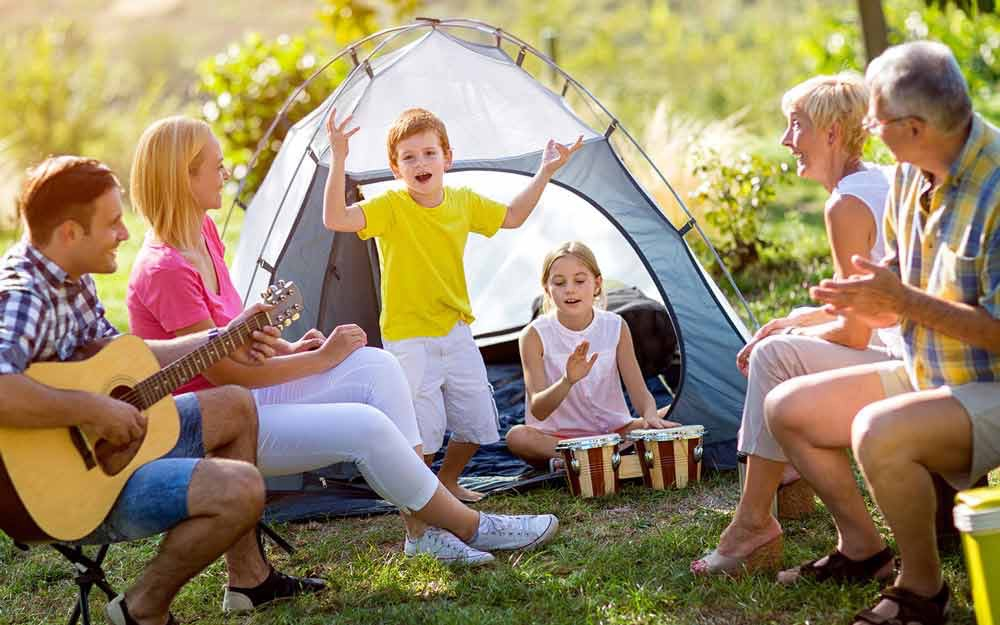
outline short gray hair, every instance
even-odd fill
[[[946,45],[925,41],[918,41],[891,47],[871,62],[866,71],[866,81],[872,96],[881,96],[889,114],[895,117],[910,116],[919,117],[946,134],[961,131],[973,113],[967,85],[955,57]]]

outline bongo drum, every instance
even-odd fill
[[[635,443],[645,485],[650,488],[660,490],[674,486],[684,488],[690,482],[700,481],[701,473],[701,461],[703,452],[702,441],[705,430],[700,424],[663,429],[640,429],[629,432],[626,436]]]
[[[621,441],[621,435],[613,434],[572,438],[557,442],[556,449],[565,461],[567,478],[572,494],[586,498],[619,493],[620,487],[619,472],[620,460],[618,446]]]

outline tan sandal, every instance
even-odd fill
[[[692,562],[690,568],[692,574],[696,576],[725,575],[732,577],[737,577],[762,571],[776,571],[780,566],[783,554],[783,534],[779,533],[776,537],[759,546],[746,556],[741,558],[723,555],[716,548],[701,559]]]

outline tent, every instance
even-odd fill
[[[384,148],[388,126],[404,109],[417,106],[431,110],[446,122],[455,160],[445,184],[466,185],[500,201],[509,201],[536,171],[545,141],[551,137],[566,144],[582,134],[585,144],[556,175],[529,221],[521,229],[504,231],[491,239],[470,236],[465,262],[476,321],[472,328],[483,350],[509,348],[518,330],[530,320],[532,299],[540,292],[541,259],[548,250],[566,239],[581,239],[594,249],[606,278],[638,289],[667,307],[678,342],[679,375],[671,391],[671,420],[706,426],[705,457],[709,467],[734,468],[736,439],[746,384],[734,365],[734,356],[748,338],[745,326],[684,240],[689,233],[704,235],[675,192],[673,196],[689,217],[685,224],[673,225],[623,162],[625,149],[639,154],[652,176],[673,192],[628,132],[586,89],[525,42],[497,28],[473,20],[423,20],[380,32],[346,49],[334,59],[351,57],[355,65],[333,94],[289,130],[269,171],[247,207],[234,265],[234,278],[245,301],[252,301],[270,282],[293,279],[303,291],[307,311],[289,331],[293,337],[314,326],[326,331],[341,323],[358,323],[368,332],[370,343],[378,345],[379,266],[376,246],[349,233],[331,233],[322,226],[322,201],[331,155],[323,124],[331,107],[351,115],[361,130],[353,139],[346,165],[349,200],[372,195],[394,184]],[[527,70],[530,64],[542,68],[553,88]]]

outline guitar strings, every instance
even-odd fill
[[[146,409],[156,402],[150,403],[145,387],[147,382],[157,376],[165,374],[170,376],[173,371],[178,371],[182,367],[187,365],[188,361],[200,358],[202,351],[208,352],[209,349],[215,349],[215,343],[229,339],[235,335],[239,337],[237,347],[244,342],[252,333],[251,323],[257,324],[255,329],[261,330],[258,317],[267,313],[261,312],[231,330],[223,333],[215,340],[205,344],[181,358],[168,365],[155,374],[138,383],[117,399],[130,404],[137,408]]]

